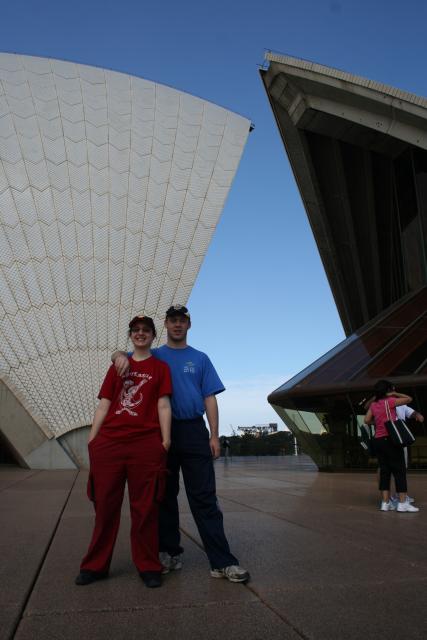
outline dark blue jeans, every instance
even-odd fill
[[[172,420],[172,442],[168,457],[168,467],[170,474],[167,479],[165,497],[160,507],[159,546],[160,551],[166,551],[171,555],[177,555],[183,551],[180,542],[179,517],[177,497],[179,492],[179,474],[181,469],[189,505],[212,568],[218,569],[234,564],[238,564],[238,560],[232,555],[224,531],[222,513],[217,503],[215,477],[212,455],[209,444],[209,434],[202,417],[191,420]]]

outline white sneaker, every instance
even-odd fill
[[[211,577],[218,578],[225,578],[232,582],[246,582],[250,579],[250,575],[248,571],[241,567],[237,565],[231,565],[220,569],[213,569],[210,571]]]
[[[413,513],[419,511],[419,508],[415,507],[410,502],[406,501],[402,503],[400,501],[397,507],[397,512],[409,512]]]
[[[396,506],[393,501],[391,501],[391,500],[387,502],[383,501],[381,503],[380,510],[383,511],[391,511],[396,510]]]
[[[172,571],[176,571],[182,569],[183,563],[182,554],[180,554],[173,556],[166,552],[159,552],[159,559],[163,567],[162,574],[166,574]]]

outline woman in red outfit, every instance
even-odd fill
[[[146,316],[136,316],[129,324],[129,335],[133,344],[133,355],[129,358],[130,368],[125,377],[120,378],[113,364],[109,369],[98,396],[100,401],[95,413],[88,443],[90,466],[88,494],[95,507],[95,525],[89,549],[81,564],[80,572],[75,581],[79,585],[85,585],[108,576],[111,559],[119,527],[124,490],[127,480],[131,515],[131,546],[133,560],[147,588],[161,586],[161,565],[158,558],[158,508],[164,484],[166,469],[166,455],[170,445],[171,410],[169,397],[172,392],[169,366],[153,357],[150,351],[156,332],[153,320]]]
[[[385,423],[389,420],[388,413],[392,420],[396,420],[396,407],[408,404],[413,400],[410,396],[396,392],[390,382],[381,379],[375,386],[374,391],[375,395],[374,400],[370,405],[364,419],[366,425],[375,422],[375,447],[380,469],[379,488],[382,500],[380,510],[385,511],[395,510],[395,506],[390,500],[390,490],[391,474],[394,478],[399,498],[397,512],[416,512],[420,509],[410,504],[407,500],[407,490],[406,467],[403,448],[394,444],[389,436]]]

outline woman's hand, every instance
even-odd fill
[[[111,400],[102,397],[95,411],[94,417],[88,440],[88,444],[95,439],[99,432],[101,426],[108,412],[109,408],[111,404]]]
[[[163,440],[162,443],[162,445],[166,452],[170,449],[171,443],[171,441],[169,440]]]

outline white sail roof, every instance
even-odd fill
[[[62,61],[9,54],[0,55],[0,374],[11,382],[31,412],[39,416],[54,436],[91,422],[99,386],[107,368],[112,350],[125,346],[128,320],[140,310],[153,317],[160,333],[166,308],[173,303],[186,303],[224,205],[248,135],[250,121],[213,104],[171,88],[122,73]]]

